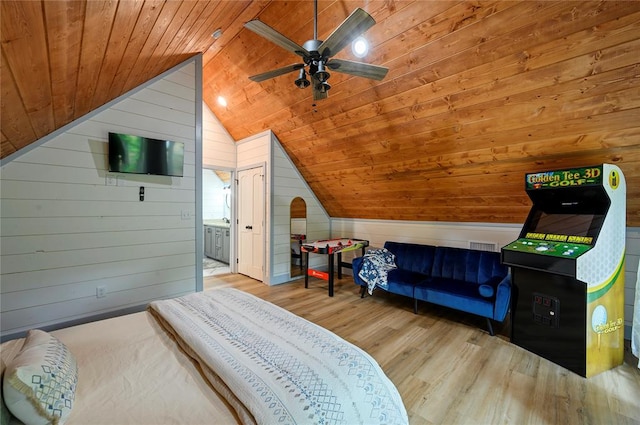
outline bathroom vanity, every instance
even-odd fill
[[[230,260],[230,224],[222,220],[204,220],[204,252],[205,256],[228,264]]]

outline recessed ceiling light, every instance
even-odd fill
[[[221,28],[217,28],[212,34],[212,37],[215,39],[221,38],[222,32]]]
[[[225,98],[221,96],[218,96],[217,100],[219,105],[221,105],[223,107],[227,107],[227,102]]]
[[[364,37],[360,36],[355,39],[352,44],[352,50],[355,56],[361,58],[365,56],[368,52],[368,43]]]

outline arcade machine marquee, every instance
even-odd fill
[[[623,174],[616,165],[604,164],[599,166],[525,174],[525,189],[533,204],[518,239],[502,248],[502,262],[511,267],[513,290],[511,313],[512,326],[511,341],[520,346],[583,376],[588,377],[617,366],[623,362],[624,268],[626,217],[626,186]]]

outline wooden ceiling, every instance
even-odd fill
[[[357,7],[363,7],[378,23],[364,34],[373,47],[363,61],[388,67],[390,73],[380,82],[331,72],[329,98],[313,104],[310,91],[294,87],[295,73],[254,84],[248,76],[298,62],[297,57],[242,27],[245,22],[258,18],[299,44],[313,37],[313,1],[14,1],[2,0],[1,143],[3,158],[137,86],[195,54],[203,52],[205,101],[236,141],[271,128],[332,217],[439,221],[516,223],[523,222],[531,204],[524,192],[524,173],[605,163],[619,164],[628,180],[628,226],[640,226],[640,1],[463,1],[419,0],[319,1],[318,38],[324,39]],[[347,47],[335,57],[358,61]],[[219,94],[227,98],[227,108],[216,104]],[[224,32],[217,40],[211,36],[217,27]]]

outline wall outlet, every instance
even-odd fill
[[[105,182],[107,186],[118,186],[118,179],[117,175],[111,174],[107,174],[106,177],[106,182]]]
[[[187,210],[182,210],[181,213],[181,219],[184,220],[189,220],[192,218],[192,214],[191,211]]]
[[[101,298],[106,296],[106,287],[104,286],[100,286],[96,287],[96,296],[97,298]]]

